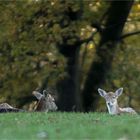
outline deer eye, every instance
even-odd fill
[[[113,96],[113,99],[117,98],[115,97],[117,96]]]

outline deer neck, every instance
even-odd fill
[[[38,100],[37,106],[35,110],[38,111],[46,111],[46,102],[45,102],[41,100],[39,102]]]
[[[109,114],[115,115],[113,114],[119,114],[120,110],[117,102],[115,105],[111,106],[110,107],[107,103],[107,107],[109,112]]]

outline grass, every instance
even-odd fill
[[[109,114],[101,113],[63,113],[58,112],[54,113],[14,113],[0,114],[0,139],[3,140],[43,140],[41,139],[48,140],[91,140],[89,139],[96,140],[139,140],[140,136],[140,117],[139,115],[135,115],[131,116],[132,115],[110,116]]]

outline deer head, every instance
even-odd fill
[[[55,99],[53,98],[51,94],[50,94],[45,90],[44,89],[43,94],[40,93],[36,91],[33,91],[33,95],[38,99],[37,108],[36,106],[36,111],[43,111],[44,112],[53,111],[57,110],[57,107],[55,103]]]
[[[105,99],[108,110],[110,114],[116,114],[116,111],[117,113],[119,109],[117,99],[122,93],[123,92],[123,88],[119,88],[119,89],[114,92],[116,93],[112,92],[107,92],[104,90],[99,88],[98,91],[100,95],[101,96]]]

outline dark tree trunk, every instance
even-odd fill
[[[81,104],[79,92],[80,88],[79,77],[79,51],[80,47],[79,46],[75,46],[75,49],[73,51],[71,50],[72,55],[68,57],[67,56],[67,61],[66,70],[67,74],[64,78],[64,79],[58,82],[57,87],[59,93],[58,108],[62,111],[74,111],[75,109],[80,110],[81,108]]]
[[[110,71],[113,58],[116,48],[117,43],[122,33],[122,31],[129,13],[131,8],[133,4],[133,0],[125,1],[114,1],[112,0],[110,7],[108,10],[108,18],[106,19],[105,28],[102,32],[101,35],[101,39],[98,46],[97,47],[97,57],[98,57],[96,61],[93,61],[88,74],[85,82],[85,86],[83,90],[82,97],[83,95],[83,106],[85,111],[87,112],[91,110],[94,111],[96,109],[99,96],[97,92],[97,89],[103,85],[105,81],[106,76],[108,73]]]
[[[81,106],[80,89],[80,80],[79,75],[80,77],[79,68],[79,53],[81,44],[82,44],[79,37],[74,33],[77,31],[73,30],[71,33],[74,35],[72,37],[70,34],[67,36],[63,36],[63,43],[61,44],[58,43],[58,48],[60,52],[60,53],[64,55],[67,61],[66,68],[65,73],[66,71],[66,75],[62,80],[58,81],[57,85],[57,89],[59,94],[59,98],[57,103],[59,110],[64,111],[72,111],[81,110]],[[79,3],[80,9],[76,11],[73,11],[73,8],[69,7],[68,6],[68,11],[65,12],[65,14],[71,22],[67,25],[67,27],[73,22],[78,21],[81,19],[83,12],[83,0],[81,0],[77,3]],[[71,44],[67,43],[72,39],[76,40],[75,41],[75,42]],[[62,24],[61,27],[63,27]]]

